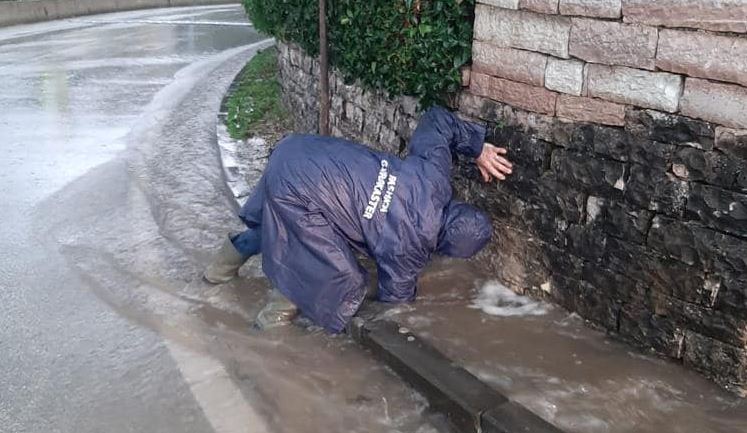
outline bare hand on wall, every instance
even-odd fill
[[[494,178],[499,180],[503,180],[512,173],[512,163],[502,155],[507,155],[507,149],[495,146],[489,143],[485,143],[481,154],[476,160],[476,164],[485,182],[490,182]]]

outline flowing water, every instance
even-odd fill
[[[316,329],[288,328],[259,333],[250,327],[270,288],[254,259],[235,282],[217,287],[203,283],[200,274],[228,231],[239,228],[235,205],[222,176],[216,141],[216,114],[227,86],[252,54],[271,43],[248,27],[239,5],[112,14],[10,29],[0,32],[0,122],[5,138],[0,176],[4,178],[0,256],[1,320],[0,343],[0,431],[114,431],[319,432],[444,432],[442,418],[427,411],[426,401],[344,336],[330,336]]]
[[[218,59],[195,63],[179,72],[175,82],[160,91],[127,137],[127,149],[121,157],[94,170],[56,196],[52,213],[69,216],[52,224],[45,222],[49,232],[57,239],[68,262],[99,297],[121,315],[142,326],[150,328],[169,341],[197,355],[218,359],[261,419],[256,431],[291,432],[312,431],[363,432],[433,432],[434,428],[422,415],[426,402],[344,337],[325,335],[322,331],[291,328],[259,333],[251,329],[252,321],[270,290],[255,261],[244,268],[242,280],[216,287],[201,281],[201,273],[210,256],[228,231],[240,228],[218,167],[214,134],[215,115],[221,94],[214,82],[228,82],[246,56],[227,54]],[[66,203],[80,203],[80,199],[69,195],[96,194],[96,185],[112,185],[103,189],[101,196],[89,196],[92,209],[68,209]],[[218,60],[228,60],[217,69]]]
[[[571,433],[661,433],[736,433],[747,432],[747,401],[727,393],[697,374],[670,361],[647,355],[586,326],[580,318],[559,308],[515,294],[469,263],[440,259],[431,264],[420,280],[418,303],[389,310],[385,315],[400,322],[422,336],[477,376],[547,420]]]
[[[215,116],[224,90],[249,56],[267,43],[245,26],[238,6],[114,14],[0,31],[0,105],[15,115],[0,118],[10,144],[2,163],[3,192],[11,206],[0,210],[6,223],[0,233],[4,248],[0,258],[5,333],[0,341],[8,374],[0,373],[0,423],[11,431],[137,431],[296,432],[446,432],[442,419],[428,412],[424,399],[344,336],[330,336],[316,329],[291,327],[259,333],[250,325],[270,289],[254,259],[243,268],[241,278],[225,286],[209,286],[200,279],[201,272],[227,231],[241,228],[221,171],[215,137]],[[697,376],[669,362],[642,355],[587,328],[578,319],[558,309],[514,295],[466,263],[438,260],[422,275],[419,302],[385,312],[421,334],[481,378],[569,432],[747,432],[747,406]],[[267,149],[246,149],[242,153],[264,155]]]

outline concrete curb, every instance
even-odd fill
[[[548,423],[522,406],[513,402],[449,359],[429,344],[406,329],[391,321],[366,320],[356,316],[348,327],[348,331],[354,340],[372,351],[375,356],[381,359],[403,379],[420,392],[428,399],[431,408],[445,415],[459,432],[506,433],[528,432],[535,433],[563,433],[559,429]]]
[[[247,142],[235,139],[231,137],[225,124],[228,112],[227,107],[227,101],[229,96],[238,85],[236,80],[243,69],[242,68],[229,86],[221,102],[216,122],[216,135],[222,169],[226,183],[230,190],[238,207],[242,206],[255,186],[246,179],[258,180],[261,174],[249,167],[264,167],[266,157],[269,153],[271,144],[261,139],[251,139]],[[262,148],[265,152],[253,152],[250,157],[254,160],[246,161],[247,155],[240,155],[242,146],[247,146],[247,144]],[[275,39],[269,39],[264,43],[260,43],[246,60],[247,62],[260,51],[275,45]]]
[[[357,342],[368,349],[414,388],[427,398],[432,409],[441,413],[462,433],[564,433],[522,406],[513,402],[449,359],[429,344],[408,330],[391,321],[377,321],[375,317],[380,305],[368,305],[348,324],[347,333]],[[242,205],[252,188],[246,177],[246,166],[257,167],[257,161],[243,161],[239,154],[240,146],[247,146],[243,141],[231,138],[224,123],[227,115],[226,103],[228,96],[236,85],[234,80],[223,99],[217,118],[216,130],[224,174],[228,185],[238,205]],[[255,143],[269,149],[271,143]]]
[[[29,23],[53,20],[95,14],[141,9],[224,4],[239,4],[234,0],[25,0],[21,1],[0,1],[0,27]]]

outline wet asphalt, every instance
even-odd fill
[[[108,305],[71,263],[63,244],[73,242],[83,233],[94,233],[107,243],[112,241],[94,230],[85,216],[101,221],[111,218],[112,202],[127,208],[126,177],[134,169],[121,162],[134,129],[148,122],[142,116],[155,94],[175,80],[175,74],[187,66],[262,39],[247,22],[239,6],[141,11],[79,18],[63,21],[0,29],[0,359],[0,432],[165,432],[260,431],[242,408],[242,420],[220,412],[237,410],[219,396],[234,392],[220,371],[211,373],[213,392],[195,392],[205,371],[220,369],[220,364],[201,364],[186,351],[174,347],[151,328],[145,327]],[[218,82],[224,86],[231,79],[229,72]],[[152,110],[152,120],[157,123],[160,111]]]
[[[217,287],[203,282],[201,273],[228,232],[241,228],[234,199],[223,176],[216,137],[216,116],[226,89],[250,57],[273,42],[254,32],[239,5],[127,12],[0,29],[0,336],[0,432],[140,432],[295,433],[299,432],[432,433],[444,430],[443,419],[428,412],[425,400],[350,340],[315,329],[291,326],[261,333],[252,328],[253,320],[271,289],[255,258],[242,268],[241,278]],[[241,154],[261,165],[269,149],[234,143]]]

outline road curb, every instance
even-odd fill
[[[563,433],[563,432],[520,405],[512,401],[448,358],[428,343],[407,329],[392,321],[378,321],[355,317],[348,327],[348,332],[355,341],[367,348],[378,358],[382,360],[404,380],[426,397],[432,409],[444,414],[459,432],[506,433]]]
[[[520,405],[512,401],[448,358],[428,343],[394,321],[375,320],[375,308],[364,309],[348,324],[347,331],[353,340],[369,350],[415,389],[426,397],[432,409],[445,415],[459,433],[564,433]],[[223,98],[217,118],[216,133],[226,182],[240,207],[253,187],[246,180],[242,165],[255,165],[240,163],[237,146],[246,145],[244,141],[231,139],[224,122],[227,115],[226,101],[236,85],[235,78]],[[268,148],[272,143],[264,143]]]
[[[240,146],[246,146],[249,141],[232,139],[225,124],[227,117],[227,102],[229,97],[238,85],[237,80],[244,68],[242,68],[236,75],[227,89],[221,101],[220,107],[216,117],[216,135],[221,165],[225,181],[231,192],[238,207],[242,206],[254,187],[246,179],[254,177],[258,178],[257,173],[247,173],[247,166],[255,167],[262,164],[252,160],[250,165],[242,161],[243,157],[239,153]],[[253,58],[259,51],[267,49],[275,45],[275,39],[269,39],[256,44],[251,55],[246,58],[247,62]],[[252,144],[265,147],[268,154],[271,144],[262,140],[254,140]],[[258,157],[262,154],[257,153],[252,156]]]

